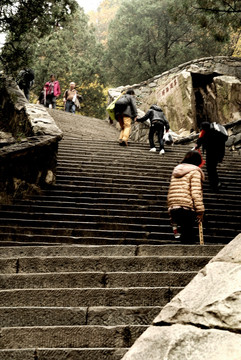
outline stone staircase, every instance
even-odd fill
[[[134,144],[127,148],[119,147],[115,141],[97,141],[67,137],[60,143],[57,180],[56,186],[31,199],[19,200],[12,205],[2,205],[0,211],[0,285],[0,319],[1,326],[0,349],[0,360],[60,360],[64,359],[83,360],[120,359],[127,350],[152,321],[164,305],[171,300],[220,249],[240,232],[240,186],[241,180],[239,158],[228,153],[219,171],[221,180],[228,186],[218,194],[211,193],[207,183],[204,187],[206,214],[204,226],[205,246],[193,245],[181,245],[173,238],[166,207],[166,196],[172,169],[182,158],[190,146],[176,146],[169,148],[164,157],[148,153],[148,145]]]

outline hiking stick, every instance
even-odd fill
[[[203,225],[202,222],[199,222],[199,233],[200,245],[204,245],[203,229]]]

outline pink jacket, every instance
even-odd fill
[[[58,80],[54,81],[54,96],[57,97],[61,94],[60,86],[58,81],[56,81]],[[46,95],[49,95],[50,87],[50,82],[46,82],[44,88]]]

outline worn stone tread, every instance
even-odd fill
[[[137,338],[146,330],[147,326],[141,325],[109,326],[90,325],[86,326],[68,326],[24,327],[1,328],[0,349],[13,349],[46,347],[53,348],[57,347],[62,348],[68,347],[71,348],[105,348],[122,347],[126,348],[132,345]]]
[[[132,287],[127,288],[96,288],[52,289],[22,289],[0,290],[0,307],[33,306],[62,307],[68,304],[69,307],[103,306],[128,306],[132,303],[132,306],[162,306],[171,300],[183,287],[157,287],[153,288],[149,287]]]
[[[120,360],[124,355],[127,352],[128,348],[73,348],[75,349],[67,348],[36,348],[32,349],[16,349],[14,350],[10,349],[0,350],[0,356],[1,360],[62,360],[66,360],[67,358],[77,360]]]

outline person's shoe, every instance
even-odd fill
[[[122,146],[128,146],[128,142],[123,140],[122,142]]]
[[[150,149],[150,152],[156,152],[158,150],[154,147]]]
[[[162,155],[166,154],[165,153],[165,151],[166,150],[162,149],[159,154]]]

